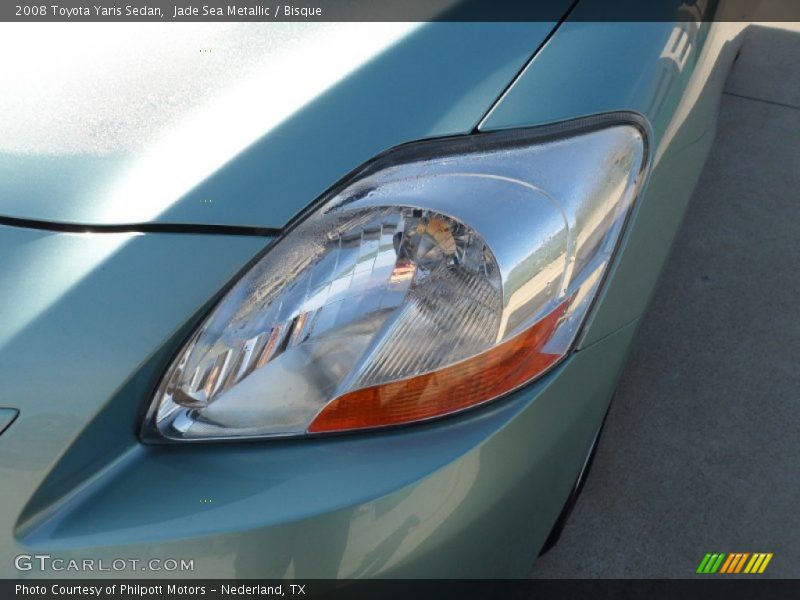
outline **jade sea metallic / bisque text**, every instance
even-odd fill
[[[224,7],[204,5],[200,6],[189,5],[181,6],[176,4],[173,8],[172,18],[189,17],[266,17],[279,19],[283,17],[321,17],[323,13],[320,7],[295,6],[290,4],[271,6],[260,5],[248,6],[229,4]]]

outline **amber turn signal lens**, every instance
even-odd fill
[[[402,424],[446,415],[481,404],[513,390],[533,379],[554,364],[562,355],[542,352],[544,346],[554,333],[560,320],[569,306],[571,300],[567,300],[527,330],[499,345],[473,357],[440,370],[403,380],[356,390],[340,396],[327,405],[311,424],[308,431],[316,433],[371,428]]]

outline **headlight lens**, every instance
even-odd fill
[[[275,244],[231,288],[175,358],[159,386],[142,432],[146,439],[192,440],[291,436],[379,427],[431,419],[488,402],[540,376],[569,351],[601,282],[641,182],[646,162],[646,140],[642,123],[634,116],[610,115],[543,129],[489,134],[409,145],[375,160],[332,193]]]

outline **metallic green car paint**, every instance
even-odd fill
[[[4,92],[0,111],[0,216],[89,224],[124,224],[150,222],[280,227],[345,174],[384,149],[417,139],[470,132],[552,29],[553,23],[498,23],[360,24],[356,23],[266,24],[238,23],[225,27],[149,24],[119,27],[113,37],[103,25],[79,24],[54,29],[52,43],[67,34],[61,61],[39,50],[41,39],[13,28],[0,41],[29,62],[0,74]]]
[[[16,409],[0,408],[0,435],[7,429],[16,418],[19,412]]]
[[[477,573],[494,576],[511,576],[527,569],[549,530],[540,523],[554,521],[604,411],[634,329],[630,327],[577,355],[539,383],[488,409],[434,424],[372,436],[347,436],[306,441],[182,448],[142,446],[124,432],[124,420],[100,418],[102,425],[119,429],[114,436],[124,440],[114,452],[121,459],[97,481],[88,481],[65,506],[44,508],[31,522],[16,524],[20,546],[13,553],[46,553],[65,558],[79,557],[132,558],[173,557],[194,558],[197,573],[234,577],[468,576]],[[136,407],[139,389],[136,383],[115,400]],[[80,451],[86,460],[111,447],[88,446]],[[9,436],[8,443],[26,445],[20,429]],[[94,423],[81,435],[96,440]],[[538,514],[537,520],[517,519],[520,513]],[[583,382],[589,380],[594,384],[587,390]]]
[[[643,314],[715,135],[717,110],[722,87],[739,46],[737,39],[743,23],[606,23],[566,22],[551,42],[543,48],[480,125],[482,131],[541,125],[593,113],[632,110],[643,114],[652,125],[651,147],[652,165],[646,192],[640,199],[625,244],[625,250],[609,278],[615,283],[607,286],[579,346],[590,344]],[[575,16],[579,17],[582,6],[587,8],[588,1],[578,5]],[[592,60],[587,60],[586,48],[591,47]]]
[[[117,389],[192,315],[214,296],[230,277],[266,243],[261,238],[190,235],[66,234],[0,227],[0,284],[5,300],[0,306],[0,379],[0,405],[21,409],[19,417],[0,438],[0,513],[2,537],[0,544],[0,573],[8,575],[17,544],[13,539],[17,521],[37,489],[57,464],[56,474],[64,471],[62,456],[104,407],[123,410],[112,400]],[[116,436],[113,440],[99,436],[89,439],[84,462],[75,465],[58,489],[67,494],[73,483],[95,476],[95,470],[114,458],[113,444],[128,445],[135,440],[137,413],[135,409],[120,422],[121,430],[107,432]]]
[[[0,308],[0,406],[21,408],[20,416],[0,438],[0,576],[91,575],[86,573],[15,571],[12,557],[23,552],[96,559],[165,557],[195,559],[194,573],[146,573],[213,577],[438,576],[524,576],[561,509],[604,414],[632,336],[710,144],[721,79],[736,46],[723,43],[731,34],[719,26],[699,37],[678,76],[668,82],[664,98],[649,113],[635,90],[664,65],[657,51],[637,52],[623,70],[608,66],[616,51],[607,37],[591,35],[591,24],[565,24],[482,124],[483,129],[535,124],[609,110],[640,109],[654,126],[653,169],[605,289],[583,336],[582,347],[542,380],[486,408],[438,422],[381,433],[267,443],[156,447],[139,445],[136,434],[139,417],[169,359],[227,281],[268,242],[265,238],[161,234],[60,234],[0,227],[0,286],[6,297]],[[278,198],[238,214],[219,223],[281,224],[317,193],[300,199],[302,190],[328,185],[311,172],[303,173],[315,182],[306,188],[295,173],[285,213]],[[549,60],[566,72],[579,61],[587,73],[607,68],[603,93],[574,93],[581,78],[563,80],[561,85],[516,88]],[[616,24],[617,39],[638,38],[640,23]],[[380,126],[367,114],[354,141]],[[306,143],[314,137],[297,123],[296,135]],[[558,108],[571,93],[576,99],[560,114]],[[309,106],[306,125],[320,121]],[[243,171],[249,186],[261,175]],[[586,36],[562,35],[579,26]],[[272,208],[281,218],[262,221]],[[249,161],[234,161],[244,169],[255,169]],[[331,166],[327,180],[343,176]],[[437,87],[432,103],[448,93]],[[367,155],[372,141],[358,141]],[[349,162],[358,154],[343,149]]]
[[[641,199],[625,240],[624,249],[609,278],[610,284],[605,289],[587,327],[586,335],[581,345],[592,343],[643,313],[657,280],[715,137],[719,101],[727,74],[740,46],[742,23],[717,23],[713,24],[703,47],[694,50],[698,55],[694,70],[673,83],[682,93],[666,102],[659,112],[653,115],[651,121],[659,124],[654,136],[654,150],[653,163],[646,190]]]

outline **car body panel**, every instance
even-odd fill
[[[78,558],[165,557],[195,559],[197,572],[165,574],[204,577],[524,576],[563,506],[605,413],[637,323],[653,287],[711,143],[721,80],[735,52],[735,31],[720,24],[711,25],[651,114],[644,113],[653,127],[651,171],[578,349],[540,380],[484,408],[426,424],[389,431],[301,440],[177,446],[143,446],[136,437],[142,414],[166,366],[230,279],[271,241],[265,237],[191,234],[67,234],[0,226],[0,289],[10,290],[0,310],[0,406],[20,409],[19,417],[0,438],[0,536],[0,576],[93,576],[86,572],[19,572],[12,567],[15,554],[40,552]],[[389,142],[374,111],[347,123],[354,133],[327,142],[346,140],[340,156],[311,164],[302,172],[288,163],[304,146],[310,149],[329,116],[322,102],[310,105],[261,140],[283,140],[292,151],[284,157],[276,146],[256,144],[205,183],[246,191],[278,176],[258,170],[268,154],[291,171],[278,197],[232,208],[229,218],[215,224],[283,224],[325,187]],[[560,28],[481,125],[482,129],[527,126],[611,110],[643,110],[643,80],[665,65],[656,50],[636,54],[623,70],[609,67],[603,85],[617,89],[593,96],[585,89],[568,113],[557,113],[567,86],[520,85],[548,60],[567,68],[578,61],[586,72],[605,69],[614,52],[629,52],[625,44],[587,33],[590,24],[577,24],[586,35],[561,35],[572,30]],[[429,118],[421,129],[385,126],[410,138],[473,128],[489,92],[467,110],[445,109],[460,123],[436,130]],[[502,74],[490,87],[496,92],[511,63],[494,53],[483,65]],[[451,108],[455,97],[440,88],[429,90],[433,105]],[[639,38],[638,22],[615,25],[618,40]],[[483,24],[496,41],[508,32],[503,24]],[[344,85],[331,91],[344,103],[355,90]],[[677,24],[657,24],[663,44]],[[383,68],[392,64],[391,52],[370,64]],[[542,36],[529,38],[529,56]]]
[[[0,408],[0,434],[2,434],[12,423],[16,418],[19,412],[16,409]]]
[[[39,486],[90,423],[107,406],[118,406],[112,401],[116,390],[179,328],[218,293],[221,287],[268,242],[264,238],[192,235],[66,234],[0,226],[0,286],[6,299],[0,307],[0,377],[4,383],[0,392],[0,406],[19,409],[19,417],[0,438],[0,469],[4,483],[0,488],[4,557],[17,520]],[[113,454],[104,454],[104,440],[100,435],[91,441],[92,462],[72,471],[79,481],[105,466]],[[127,443],[136,439],[136,414],[127,415]]]
[[[618,260],[612,268],[607,285],[587,325],[580,346],[591,344],[642,315],[714,139],[717,113],[723,84],[739,47],[743,23],[639,22],[593,23],[569,20],[537,55],[479,126],[482,131],[535,126],[591,114],[628,110],[642,114],[651,125],[651,167],[646,189],[639,199]],[[592,59],[587,61],[586,47],[592,47]],[[580,18],[581,3],[574,16]]]
[[[112,454],[109,467],[86,479],[62,502],[40,507],[40,512],[14,525],[18,545],[12,554],[46,552],[59,557],[129,558],[174,557],[194,558],[197,571],[224,577],[468,576],[476,572],[498,576],[513,576],[530,564],[557,514],[605,410],[633,330],[633,326],[575,355],[539,383],[483,411],[378,436],[340,436],[315,440],[191,447],[140,446],[130,432],[115,431],[124,441]],[[26,431],[19,427],[3,443],[4,454],[14,454],[15,445],[26,446]],[[81,436],[94,441],[94,456],[104,449],[93,428],[113,422],[99,417]],[[75,475],[83,475],[69,451],[58,463],[70,462]],[[135,385],[123,402],[134,408],[139,399]],[[19,478],[10,464],[4,464],[3,476]],[[0,565],[0,575],[13,575],[8,563]],[[124,427],[124,420],[115,419],[116,427]],[[517,519],[524,510],[531,518]]]
[[[337,23],[229,24],[221,28],[202,24],[70,24],[34,24],[52,27],[51,43],[68,34],[60,59],[39,51],[41,30],[34,35],[12,27],[0,41],[25,61],[9,63],[0,75],[4,92],[0,107],[0,216],[37,220],[101,225],[145,222],[280,227],[345,174],[383,150],[415,139],[469,133],[554,27],[555,23],[475,23],[379,24]],[[102,44],[107,52],[94,51]]]

